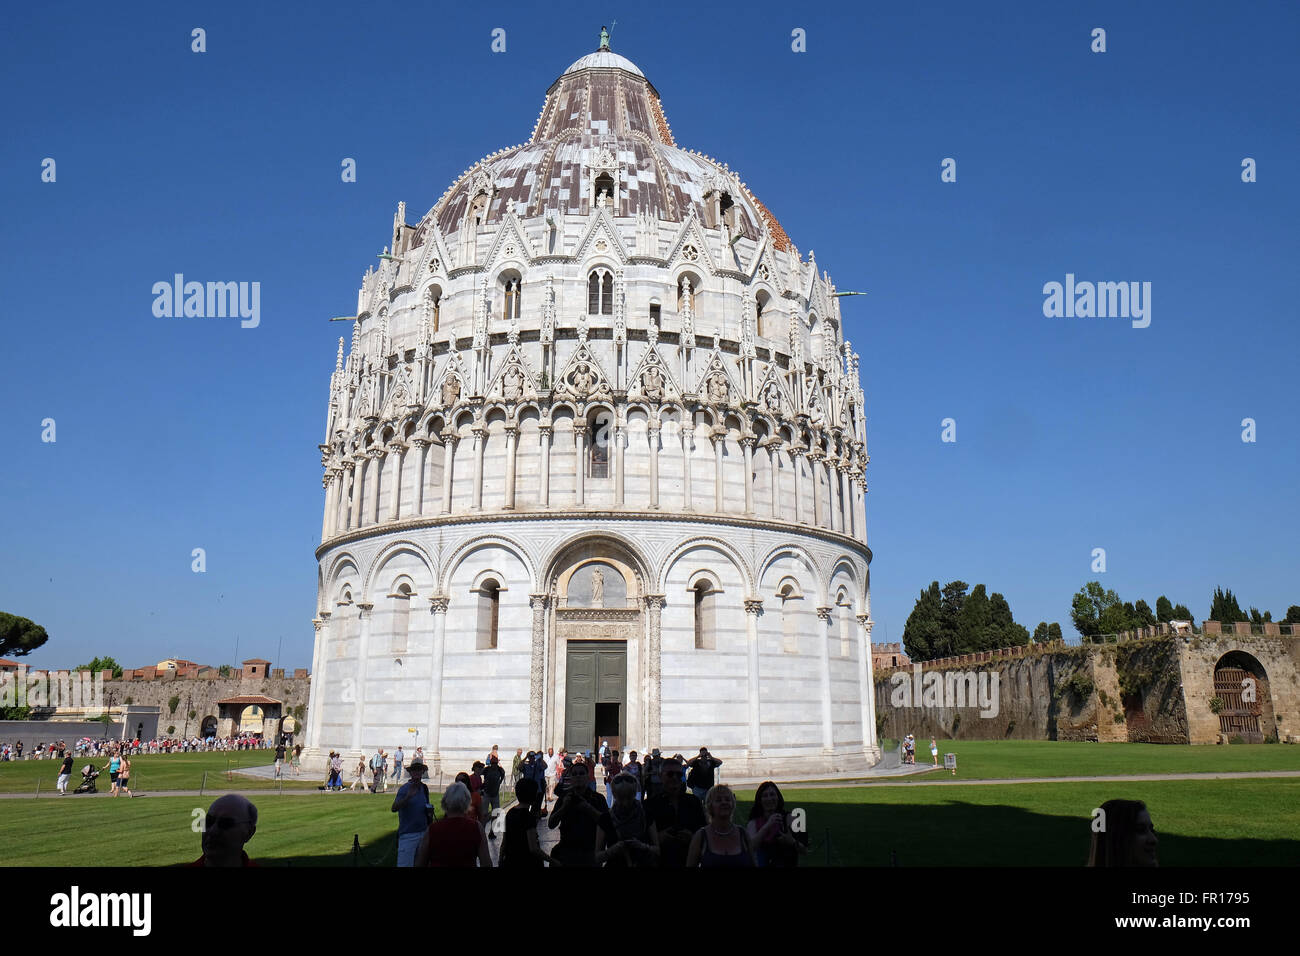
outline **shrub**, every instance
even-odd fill
[[[169,713],[174,714],[179,704],[180,700],[180,696],[172,696],[169,700]]]
[[[1209,708],[1216,715],[1220,713],[1224,705],[1224,701],[1221,697],[1215,696],[1209,699]]]
[[[133,697],[127,696],[124,701],[124,706],[131,706],[133,703]]]

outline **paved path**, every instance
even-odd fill
[[[1275,771],[1210,772],[1192,773],[978,779],[963,779],[938,776],[932,779],[914,781],[906,786],[955,786],[1041,784],[1091,782],[1172,781],[1194,781],[1244,779],[1300,778],[1300,771],[1293,770]],[[338,800],[375,795],[345,791],[338,793],[315,790],[276,791],[272,790],[210,790],[203,793],[203,797],[213,799],[226,793],[239,793],[249,798],[281,796],[328,796]],[[901,785],[887,780],[870,780],[856,777],[843,779],[807,781],[792,780],[779,782],[787,789],[865,788]],[[63,799],[52,790],[39,793],[0,793],[0,799]],[[136,796],[200,796],[199,790],[170,790],[151,792],[137,792]],[[81,800],[112,797],[105,789],[96,794],[67,795]],[[726,781],[737,789],[749,789],[756,781]],[[395,796],[394,788],[387,791],[388,795]],[[540,829],[547,829],[543,820]],[[379,797],[389,799],[382,792]]]

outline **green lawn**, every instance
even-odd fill
[[[888,866],[892,849],[901,866],[960,865],[1079,866],[1086,859],[1091,809],[1116,796],[1146,801],[1160,836],[1160,859],[1163,866],[1227,866],[1294,865],[1300,861],[1300,780],[1267,780],[1012,784],[983,786],[786,789],[787,807],[804,809],[813,848],[806,865],[826,865],[828,844],[831,865]],[[199,835],[191,830],[194,810],[205,811],[208,798],[85,799],[70,797],[0,801],[0,839],[4,865],[164,865],[189,861],[199,856]],[[263,865],[348,866],[354,833],[360,837],[364,865],[394,865],[395,817],[389,810],[392,795],[329,794],[255,797],[261,821],[249,853]],[[90,857],[72,835],[78,833],[112,834],[112,839],[95,845]],[[746,816],[753,793],[741,793],[740,816]]]
[[[941,769],[944,754],[957,754],[957,779],[1012,779],[1030,777],[1103,776],[1141,774],[1286,770],[1300,770],[1300,747],[1280,744],[1206,746],[1038,741],[962,741],[940,740],[939,747]],[[926,766],[931,763],[928,739],[917,741],[917,766]],[[907,781],[935,779],[934,773],[901,779]],[[894,746],[894,741],[882,741]]]
[[[231,782],[226,779],[227,768],[269,766],[274,763],[273,751],[233,751],[226,752],[143,755],[132,758],[131,789],[141,792],[155,792],[171,790],[199,790],[207,771],[206,789],[278,789],[276,782],[236,774]],[[38,787],[42,793],[54,791],[61,761],[56,760],[0,762],[0,793],[34,793]],[[286,764],[284,789],[315,789],[325,782],[307,774],[294,779],[291,769]],[[79,785],[81,768],[89,761],[102,768],[107,762],[107,756],[91,760],[83,757],[76,761],[69,785],[69,791]],[[105,771],[96,782],[99,789],[106,792],[112,787],[108,775]]]
[[[805,860],[808,865],[826,865],[828,841],[831,865],[889,866],[893,850],[899,866],[1077,866],[1085,863],[1089,844],[1091,811],[1110,798],[1141,799],[1147,804],[1160,840],[1161,866],[1293,866],[1300,862],[1300,779],[983,785],[966,787],[891,787],[784,790],[787,808],[804,808],[813,851]],[[739,793],[739,816],[746,819],[754,794]]]

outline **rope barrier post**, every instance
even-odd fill
[[[826,835],[825,837],[826,849],[826,866],[831,867],[831,831],[829,827],[825,831]]]
[[[354,834],[354,841],[352,846],[353,862],[353,866],[355,867],[359,866],[359,857],[360,851],[359,838],[359,834]]]
[[[203,796],[206,785],[206,781],[207,771],[205,770],[202,777],[201,784],[199,791],[199,797]]]

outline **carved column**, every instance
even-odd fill
[[[408,446],[403,443],[395,441],[389,445],[390,453],[390,458],[394,460],[393,473],[391,480],[391,490],[388,521],[398,521],[401,516],[401,495],[403,480],[403,467],[405,454]]]
[[[552,424],[541,424],[539,430],[541,449],[540,486],[539,493],[540,506],[544,508],[549,507],[549,492],[550,458],[552,435]]]
[[[814,516],[813,524],[821,528],[824,524],[824,507],[822,491],[822,469],[823,455],[815,448],[807,453],[813,487]]]
[[[575,424],[574,431],[576,474],[576,506],[582,507],[584,503],[585,489],[586,449],[587,426],[583,424]]]
[[[312,669],[310,673],[311,685],[318,689],[314,699],[309,693],[309,708],[307,734],[307,746],[318,751],[321,746],[320,732],[321,714],[324,704],[325,671],[328,654],[328,644],[332,635],[331,620],[331,612],[324,611],[312,622],[316,632],[316,645],[314,649]]]
[[[853,503],[852,482],[849,473],[849,462],[846,458],[839,462],[840,486],[841,490],[840,503],[841,530],[844,534],[852,536],[853,532],[855,507]]]
[[[648,682],[646,708],[647,739],[643,747],[648,750],[660,744],[661,724],[661,616],[664,603],[664,594],[651,594],[644,597],[647,612],[649,637],[647,650],[648,668]]]
[[[830,755],[833,751],[833,734],[830,681],[829,646],[831,638],[832,607],[823,606],[816,609],[817,616],[822,623],[819,644],[822,732],[823,742],[823,755]]]
[[[416,476],[415,501],[415,515],[424,515],[427,454],[430,443],[426,438],[414,438],[413,443],[418,450],[418,464]]]
[[[659,454],[659,448],[660,428],[657,422],[652,422],[647,430],[649,445],[649,507],[656,510],[659,506],[659,483],[658,478],[659,464],[658,460]]]
[[[753,436],[744,436],[740,440],[744,456],[745,502],[744,510],[746,515],[754,515],[754,490],[753,451],[756,440]]]
[[[781,517],[780,494],[780,470],[779,466],[782,444],[780,439],[774,437],[767,440],[766,447],[767,448],[771,490],[771,517],[776,518]]]
[[[442,433],[444,444],[444,460],[442,497],[440,514],[451,514],[453,479],[456,447],[458,443],[458,436],[450,428]]]
[[[528,740],[531,745],[542,740],[543,728],[543,710],[545,686],[545,630],[546,614],[549,598],[546,593],[535,593],[530,595],[530,608],[532,612],[532,632],[530,668],[529,715],[529,731]]]
[[[715,455],[715,513],[721,513],[725,512],[725,505],[723,475],[723,454],[726,435],[726,431],[720,426],[715,426],[715,430],[710,435],[713,444]]]
[[[856,481],[858,488],[857,509],[858,517],[856,533],[856,537],[865,544],[867,540],[865,499],[866,489],[866,482],[864,476],[859,476]]]
[[[358,645],[358,656],[355,673],[354,704],[353,721],[351,737],[351,749],[354,754],[362,754],[362,731],[364,716],[366,670],[367,670],[372,604],[357,602],[360,620],[360,635]]]
[[[486,426],[479,424],[473,426],[474,442],[474,461],[473,496],[472,506],[474,510],[480,510],[482,506],[483,474],[483,462],[486,439]]]
[[[684,425],[682,432],[683,460],[684,494],[683,511],[693,511],[693,498],[691,477],[692,473],[692,459],[694,443],[694,415],[691,411],[689,425]]]
[[[515,509],[516,459],[516,450],[518,426],[513,423],[508,423],[505,428],[506,442],[506,483],[504,508],[509,509]]]
[[[793,445],[790,450],[790,456],[794,473],[795,495],[795,523],[804,523],[802,497],[803,483],[802,468],[799,460],[805,451],[801,448]]]
[[[860,626],[859,649],[859,674],[861,713],[864,752],[869,756],[879,751],[876,729],[875,713],[874,666],[871,636],[873,625],[868,614],[858,614],[856,618]]]
[[[322,541],[327,540],[331,534],[331,521],[332,513],[335,509],[336,482],[332,471],[327,470],[322,480],[322,485],[325,492],[321,537]]]
[[[340,532],[347,531],[351,525],[351,496],[355,472],[355,463],[345,459],[342,465],[340,492],[337,504],[336,529]]]
[[[379,509],[380,489],[382,481],[382,467],[386,452],[382,449],[374,449],[368,452],[372,465],[367,474],[374,476],[367,481],[370,500],[366,509],[367,523],[377,525],[380,521]]]
[[[370,462],[363,451],[360,457],[353,466],[352,501],[352,511],[350,529],[355,530],[361,526],[366,473],[370,468]]]
[[[625,460],[624,445],[625,429],[623,425],[616,424],[613,429],[615,448],[615,506],[621,508],[624,503]]]
[[[823,464],[826,472],[828,491],[828,509],[827,526],[832,530],[838,531],[842,530],[840,507],[840,485],[836,459],[832,456],[827,456]]]
[[[446,616],[449,604],[449,597],[440,594],[429,597],[434,620],[431,650],[432,659],[428,703],[428,737],[426,754],[432,775],[441,774],[440,739],[441,709],[445,647]]]
[[[758,619],[762,612],[762,600],[758,598],[745,598],[744,605],[747,620],[748,680],[748,702],[749,742],[747,758],[750,762],[761,755],[761,740],[759,655],[757,625]]]

